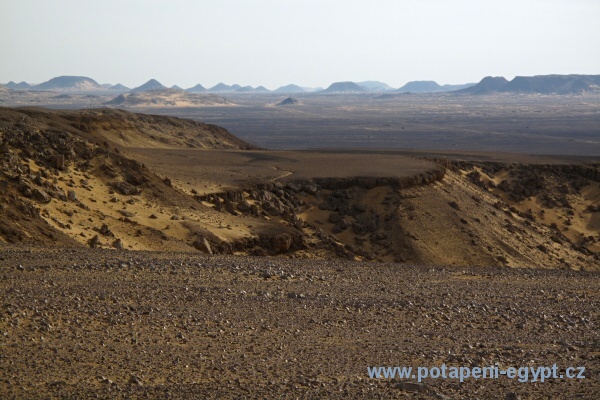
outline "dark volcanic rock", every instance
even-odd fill
[[[291,106],[300,104],[300,101],[291,97],[289,97],[285,99],[277,104],[279,106]]]

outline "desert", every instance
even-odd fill
[[[312,114],[327,104],[333,110],[372,102],[361,95],[304,96],[301,102],[274,110],[271,94],[234,97],[225,107],[211,104],[123,110],[105,106],[63,109],[14,106],[0,109],[2,194],[0,230],[3,297],[2,320],[2,396],[6,398],[40,397],[61,398],[274,398],[593,398],[598,389],[593,377],[598,368],[598,273],[600,266],[600,159],[586,151],[596,147],[594,97],[526,99],[518,115],[522,120],[493,128],[499,131],[537,118],[537,125],[554,124],[559,100],[571,104],[564,113],[580,120],[570,137],[580,151],[559,153],[531,152],[525,139],[518,152],[490,151],[486,135],[463,137],[462,130],[477,131],[481,120],[461,111],[461,130],[448,124],[450,140],[472,143],[473,149],[446,150],[437,148],[390,149],[372,148],[359,136],[359,148],[316,148],[295,148],[299,122],[313,124],[314,130],[372,124],[372,112],[385,113],[384,109],[364,110],[346,123],[326,121]],[[505,378],[484,381],[370,379],[368,366],[485,366],[496,363],[504,367],[584,366],[586,379],[525,383]],[[433,106],[426,117],[469,101],[425,96],[420,100]],[[293,132],[279,136],[283,149],[265,149],[264,135],[274,136],[276,131]],[[501,115],[509,100],[503,95],[485,100]],[[561,148],[563,137],[550,135],[544,144],[548,150]],[[217,119],[242,134],[246,141],[213,122]],[[532,117],[522,110],[532,107],[547,110]],[[312,101],[321,104],[308,115],[300,116]],[[332,139],[347,144],[347,136],[332,132]],[[412,127],[401,140],[420,135]]]
[[[337,260],[308,262],[297,259],[201,255],[197,253],[125,252],[86,249],[60,250],[26,248],[3,249],[2,256],[4,293],[2,311],[2,397],[7,398],[49,397],[54,398],[308,398],[334,398],[593,398],[598,391],[594,376],[598,370],[598,273],[556,269],[516,269],[501,267],[432,267]],[[502,367],[550,365],[586,367],[585,379],[522,383],[507,378],[466,381],[431,379],[418,383],[414,380],[369,379],[366,366],[391,365],[439,365],[444,364],[461,366],[498,364]]]
[[[229,399],[598,400],[600,389],[600,47],[600,1],[397,1],[153,0],[133,1],[1,0],[0,11],[0,399]]]

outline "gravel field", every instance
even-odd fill
[[[224,256],[203,256],[193,253],[122,252],[105,250],[73,250],[3,247],[0,251],[1,302],[0,319],[0,398],[339,398],[538,399],[543,398],[594,399],[599,391],[600,337],[598,328],[600,273],[594,272],[497,268],[460,268]],[[585,367],[585,379],[551,379],[545,382],[520,382],[516,379],[428,379],[417,385],[416,379],[369,379],[368,366],[457,366],[484,367],[496,364],[501,368],[551,366],[556,363],[563,372],[566,367]]]

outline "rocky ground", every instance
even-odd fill
[[[600,275],[596,272],[536,269],[425,267],[406,265],[202,255],[195,253],[120,252],[112,250],[54,250],[5,246],[0,253],[1,302],[0,317],[0,398],[355,398],[486,399],[594,398],[600,390],[597,378],[600,368],[600,340],[598,325]],[[584,365],[586,379],[523,383],[505,378],[467,381],[428,379],[416,386],[416,380],[372,380],[367,373],[367,366],[439,366],[443,364],[457,366],[543,366],[556,364],[561,368]]]
[[[181,119],[107,110],[56,111],[0,107],[0,398],[267,398],[595,398],[599,365],[598,310],[600,261],[600,166],[592,160],[527,157],[516,163],[509,154],[418,154],[373,150],[272,151],[256,149],[219,127]],[[489,366],[496,363],[501,367],[584,366],[586,379],[523,383],[508,379],[399,381],[370,379],[367,366]]]

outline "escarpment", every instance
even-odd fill
[[[5,216],[0,223],[0,240],[5,243],[38,244],[66,247],[82,246],[123,250],[158,250],[318,259],[335,259],[444,265],[498,265],[505,266],[586,269],[595,264],[600,248],[598,209],[599,199],[598,165],[543,165],[455,162],[442,159],[425,160],[382,152],[275,152],[256,150],[224,133],[222,128],[200,125],[195,122],[114,111],[74,112],[2,109],[0,115],[0,206]],[[200,149],[190,148],[196,142]]]

